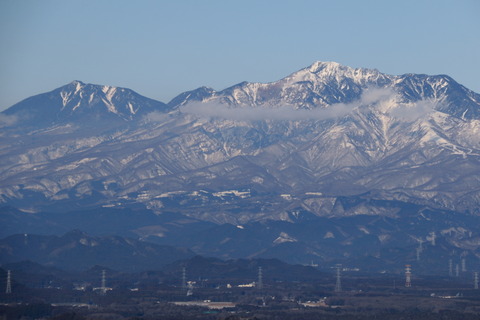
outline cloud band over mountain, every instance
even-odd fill
[[[181,112],[207,118],[216,118],[240,121],[259,121],[268,120],[289,121],[312,120],[323,120],[339,118],[347,115],[362,107],[378,107],[382,109],[392,116],[407,121],[413,121],[424,116],[434,109],[434,104],[426,100],[422,100],[415,103],[405,104],[399,103],[399,96],[390,88],[369,88],[364,91],[358,100],[348,103],[341,103],[333,104],[325,108],[305,109],[296,109],[292,106],[284,105],[273,108],[259,106],[253,107],[249,106],[229,107],[225,104],[214,102],[191,102],[179,108]]]

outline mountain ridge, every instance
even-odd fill
[[[371,86],[384,87],[393,83],[396,91],[401,94],[402,102],[414,102],[424,99],[438,99],[437,93],[442,94],[440,90],[447,85],[452,85],[468,97],[465,101],[460,101],[465,105],[462,110],[455,110],[454,116],[458,117],[467,116],[478,119],[480,115],[478,105],[480,101],[480,95],[464,87],[446,75],[407,74],[396,76],[384,74],[375,69],[353,68],[341,65],[335,62],[322,62],[318,61],[307,67],[288,75],[280,80],[266,83],[242,82],[217,92],[210,88],[203,87],[190,91],[189,99],[181,100],[182,94],[174,98],[168,105],[174,106],[173,101],[178,105],[183,105],[190,101],[208,102],[214,100],[233,106],[249,105],[254,106],[269,106],[276,105],[279,101],[268,101],[268,95],[286,97],[289,105],[291,105],[296,109],[322,107],[326,107],[331,104],[352,102],[366,87]],[[282,95],[282,85],[288,89],[294,86],[300,87],[296,90],[304,93],[298,97],[289,97],[289,93]],[[423,83],[427,84],[427,91],[423,92],[417,88]],[[262,90],[269,92],[266,97],[262,97]],[[449,113],[449,109],[439,110]],[[467,110],[469,106],[474,109]],[[191,97],[193,92],[195,97]],[[460,109],[460,105],[455,109]],[[332,81],[337,87],[333,86]]]
[[[72,230],[61,236],[50,236],[30,234],[22,234],[12,235],[0,240],[1,264],[30,260],[48,266],[53,266],[68,270],[78,270],[87,269],[97,265],[101,265],[117,270],[140,271],[157,269],[177,260],[193,257],[195,254],[189,250],[170,246],[153,244],[119,236],[92,236],[79,230]]]
[[[181,94],[166,104],[153,102],[126,89],[119,105],[109,109],[104,100],[112,102],[118,88],[86,84],[76,81],[43,95],[39,95],[27,105],[28,99],[3,112],[9,116],[17,116],[16,111],[38,109],[39,105],[51,105],[54,93],[54,109],[70,111],[56,123],[35,121],[38,130],[25,135],[10,126],[2,134],[3,145],[0,188],[1,202],[32,210],[71,202],[81,206],[124,206],[138,203],[159,212],[171,208],[182,211],[178,203],[191,201],[207,204],[195,215],[205,217],[212,210],[229,207],[217,194],[231,190],[235,195],[249,190],[252,196],[234,197],[241,213],[233,213],[230,208],[220,214],[235,220],[269,212],[292,206],[299,199],[309,192],[319,194],[315,202],[326,203],[339,196],[369,193],[462,212],[478,213],[480,191],[478,169],[480,142],[475,132],[479,131],[480,96],[457,83],[448,76],[409,75],[393,76],[383,74],[376,70],[346,67],[336,63],[315,62],[310,66],[293,73],[278,81],[264,84],[244,82],[219,91],[204,87]],[[78,110],[90,111],[89,107],[98,107],[100,122],[85,121],[93,117],[75,116]],[[330,215],[331,205],[321,205],[316,209],[300,199],[300,204],[317,215]],[[266,201],[275,203],[271,209],[256,208],[249,201]],[[133,109],[132,97],[145,104]],[[99,98],[87,104],[92,94]],[[457,172],[452,164],[462,168],[462,173]],[[36,98],[46,102],[36,103]]]

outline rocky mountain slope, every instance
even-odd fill
[[[0,163],[0,202],[34,212],[42,209],[52,211],[99,206],[126,207],[139,204],[157,212],[174,211],[218,223],[271,219],[288,219],[288,212],[300,208],[319,216],[338,216],[364,214],[395,216],[399,209],[371,206],[367,199],[396,200],[441,209],[477,214],[480,201],[480,96],[457,83],[448,76],[407,75],[395,76],[383,74],[376,70],[356,69],[329,62],[317,62],[276,82],[264,84],[244,82],[221,91],[203,88],[181,94],[167,105],[141,96],[131,90],[73,82],[54,91],[27,99],[2,112]],[[339,196],[363,197],[366,201],[347,209],[338,200]]]

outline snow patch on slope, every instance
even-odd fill
[[[295,238],[291,236],[284,232],[281,232],[279,236],[272,242],[275,244],[279,244],[287,242],[297,242],[299,241]]]

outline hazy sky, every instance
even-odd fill
[[[419,73],[436,74],[447,74],[470,89],[480,93],[480,0],[414,0],[390,1],[356,0],[348,1],[294,0],[290,1],[272,0],[165,1],[81,0],[0,0],[0,111],[32,95],[52,90],[74,80],[130,88],[148,97],[167,102],[181,92],[205,86],[220,90],[242,81],[261,82],[275,81],[316,61],[335,61],[348,66],[375,68],[387,74]]]

